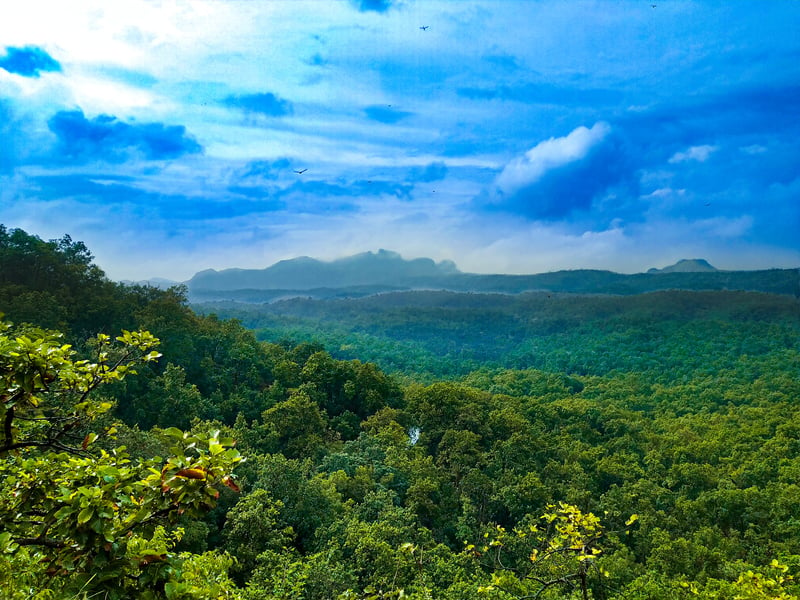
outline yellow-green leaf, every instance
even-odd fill
[[[78,515],[78,520],[77,518],[79,524],[83,524],[87,522],[91,519],[94,514],[94,511],[92,507],[86,507],[80,511]]]

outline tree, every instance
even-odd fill
[[[242,575],[250,574],[256,566],[258,556],[266,551],[280,552],[282,548],[290,544],[295,534],[290,527],[281,529],[278,524],[282,502],[274,499],[267,490],[258,489],[243,498],[227,513],[224,531],[225,545],[237,559],[235,572]]]
[[[545,598],[549,591],[558,590],[557,598],[572,598],[576,591],[583,600],[589,599],[589,573],[602,551],[597,544],[603,533],[599,519],[591,513],[585,513],[573,505],[560,503],[556,506],[550,504],[538,522],[523,524],[510,532],[498,525],[493,532],[486,532],[484,544],[479,548],[474,544],[468,544],[464,551],[485,559],[492,572],[491,584],[482,588],[483,593],[498,590],[516,598]],[[630,525],[638,518],[633,515],[626,524]],[[605,572],[598,567],[597,571],[601,576]]]
[[[305,390],[301,388],[287,400],[279,403],[263,412],[262,416],[264,433],[264,437],[275,441],[277,446],[276,450],[280,451],[289,458],[297,458],[316,455],[322,451],[329,436],[325,417],[317,404],[311,400]]]
[[[97,388],[134,372],[136,365],[158,359],[158,340],[146,332],[125,332],[114,341],[104,334],[93,340],[94,360],[76,360],[71,346],[60,343],[60,335],[35,329],[13,337],[4,323],[0,338],[0,399],[2,403],[2,437],[0,441],[0,586],[8,598],[67,597],[82,598],[102,593],[105,598],[175,599],[232,597],[234,590],[227,578],[225,557],[172,552],[182,530],[172,527],[180,515],[197,517],[215,505],[220,484],[237,488],[230,472],[241,459],[231,440],[220,439],[218,431],[203,436],[168,428],[164,433],[172,440],[171,457],[142,460],[129,456],[124,447],[115,447],[113,424],[99,425],[113,403],[101,396]]]

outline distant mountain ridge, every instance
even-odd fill
[[[460,273],[452,261],[435,262],[429,258],[405,260],[398,253],[380,249],[377,253],[367,252],[327,262],[308,257],[302,257],[281,261],[264,269],[227,269],[220,271],[210,269],[195,274],[187,283],[190,290],[233,290],[237,289],[290,290],[308,290],[316,288],[335,288],[383,285],[395,286],[407,281],[443,277]]]
[[[720,271],[703,259],[685,259],[667,267],[629,275],[600,270],[569,270],[529,275],[475,274],[461,272],[452,261],[436,262],[429,258],[404,259],[396,252],[378,250],[327,262],[308,257],[284,260],[264,269],[245,269],[205,270],[194,275],[186,284],[191,302],[227,300],[246,302],[270,302],[297,297],[326,298],[351,298],[398,291],[425,290],[514,294],[531,291],[563,293],[627,295],[669,289],[698,290],[743,290],[800,296],[800,269],[776,269],[757,271]]]

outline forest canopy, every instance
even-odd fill
[[[194,312],[182,290],[120,285],[107,279],[83,244],[66,237],[46,242],[17,229],[0,231],[0,367],[3,429],[0,447],[0,588],[8,598],[240,598],[244,600],[422,598],[728,599],[793,598],[799,595],[800,533],[795,513],[800,497],[800,306],[794,297],[732,292],[667,292],[626,297],[428,294],[411,297],[384,296],[326,304],[300,300],[271,311],[233,305]]]

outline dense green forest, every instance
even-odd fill
[[[709,374],[736,367],[742,355],[759,356],[783,349],[795,349],[800,329],[798,300],[790,296],[738,291],[700,292],[673,290],[626,296],[525,293],[516,295],[413,291],[347,299],[294,299],[265,304],[210,302],[193,305],[195,310],[238,319],[262,340],[287,339],[321,342],[330,353],[344,359],[357,358],[374,362],[386,371],[427,381],[464,377],[473,371],[489,368],[528,369],[583,375],[607,375],[615,371],[645,373],[651,380],[665,382],[697,372]]]
[[[0,226],[0,371],[3,405],[0,445],[0,596],[11,599],[102,598],[380,599],[384,598],[771,599],[800,596],[800,330],[800,305],[795,297],[739,292],[662,292],[621,297],[526,294],[513,296],[445,293],[394,294],[333,302],[295,301],[262,307],[219,305],[192,311],[181,288],[165,290],[109,282],[84,245],[67,238],[50,241]]]

